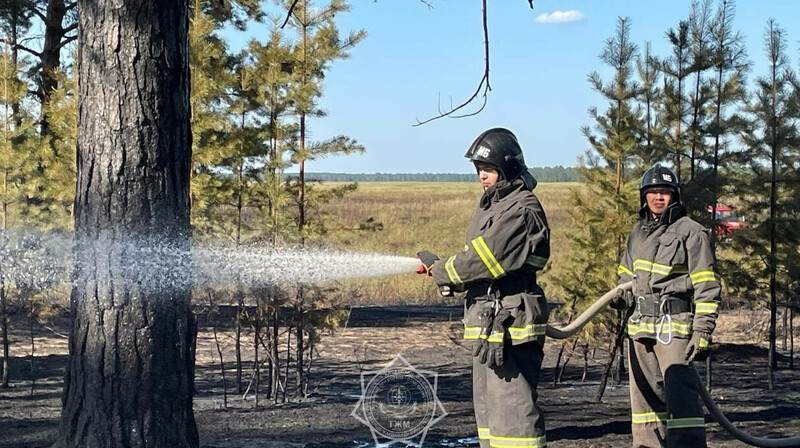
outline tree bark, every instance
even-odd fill
[[[79,9],[79,129],[77,143],[77,184],[75,202],[75,263],[70,307],[72,319],[59,437],[56,448],[88,447],[99,448],[133,447],[152,448],[199,447],[199,440],[192,408],[196,324],[190,310],[189,257],[189,178],[191,153],[189,117],[188,4],[180,0],[85,0]],[[152,248],[159,250],[158,257],[136,255]],[[146,269],[136,262],[148,258]]]

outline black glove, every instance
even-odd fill
[[[485,339],[479,339],[473,347],[473,355],[478,357],[479,362],[486,365],[490,368],[501,367],[504,362],[504,342],[505,330],[513,319],[512,315],[508,309],[500,309],[494,317],[490,329]],[[488,332],[481,332],[483,334]]]
[[[701,361],[705,360],[709,353],[711,341],[711,337],[710,333],[694,331],[686,349],[685,354],[685,358],[688,363],[690,363],[696,360]]]
[[[634,302],[634,298],[632,293],[630,290],[620,289],[616,291],[616,294],[609,304],[610,307],[617,310],[625,310],[633,306]]]
[[[485,359],[480,363],[485,363],[488,347],[488,337],[492,330],[494,308],[484,308],[477,316],[481,330],[476,341],[474,341],[472,349],[473,356]]]
[[[420,266],[416,272],[422,274],[432,275],[430,270],[435,262],[440,258],[431,252],[427,251],[422,251],[417,253],[417,258],[419,258],[421,262]]]

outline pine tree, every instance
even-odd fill
[[[742,104],[746,97],[745,76],[748,69],[747,58],[742,36],[732,28],[735,14],[735,6],[733,0],[723,0],[711,25],[711,58],[714,74],[712,81],[714,96],[712,100],[713,118],[708,128],[708,136],[713,139],[709,161],[713,179],[710,190],[711,218],[712,237],[715,241],[718,225],[717,207],[727,183],[723,177],[733,155],[732,138],[741,129],[742,125],[739,115],[730,111]],[[730,277],[723,273],[724,278]]]
[[[20,70],[9,45],[3,45],[0,49],[0,112],[2,119],[0,130],[0,331],[2,335],[3,355],[1,387],[9,387],[9,373],[8,304],[10,283],[16,280],[10,276],[5,265],[10,262],[13,249],[8,231],[15,227],[20,228],[28,200],[26,181],[36,169],[35,153],[39,141],[35,119],[23,106],[23,100],[26,94],[26,86],[18,77]]]
[[[10,47],[11,63],[15,66],[19,66],[20,62],[19,49],[17,45],[23,36],[25,36],[32,25],[32,20],[34,13],[28,0],[8,0],[0,5],[0,25],[2,41]],[[19,104],[14,103],[12,110],[12,116],[19,116],[18,110]]]
[[[777,298],[786,294],[786,287],[791,281],[787,274],[789,266],[796,266],[797,248],[800,244],[798,232],[800,225],[794,191],[798,186],[789,182],[796,177],[796,168],[800,151],[798,120],[799,116],[797,91],[791,83],[794,74],[788,63],[786,53],[787,36],[774,20],[769,20],[765,40],[765,51],[769,65],[769,75],[758,78],[754,98],[746,108],[753,119],[743,137],[747,152],[744,157],[752,176],[749,182],[739,184],[739,196],[743,199],[750,226],[746,231],[737,232],[736,236],[746,251],[742,264],[744,275],[735,280],[741,285],[753,286],[767,284],[767,291],[760,287],[751,289],[756,293],[768,291],[770,315],[768,369],[769,390],[775,387],[774,370],[777,366],[776,349]]]
[[[321,9],[314,8],[308,0],[300,0],[293,10],[291,23],[299,35],[295,50],[293,71],[295,75],[291,94],[299,124],[299,133],[298,146],[294,149],[292,159],[298,166],[297,193],[299,241],[303,246],[306,236],[306,205],[305,162],[330,155],[363,152],[364,148],[353,140],[343,136],[338,136],[326,141],[313,144],[308,143],[307,118],[322,118],[326,113],[317,105],[322,93],[322,81],[330,63],[336,60],[349,58],[349,51],[367,36],[364,30],[353,32],[343,39],[334,21],[336,14],[349,11],[350,7],[346,0],[334,0]]]
[[[325,113],[318,105],[322,92],[322,82],[326,72],[333,61],[348,58],[350,50],[367,36],[364,30],[355,31],[342,38],[334,20],[337,14],[349,11],[350,7],[346,0],[333,0],[325,6],[318,9],[313,7],[308,0],[299,0],[292,13],[290,22],[297,32],[298,38],[294,51],[293,77],[290,94],[299,123],[299,132],[297,144],[292,153],[292,162],[297,163],[299,171],[296,184],[292,187],[296,192],[298,212],[297,223],[299,243],[302,247],[310,235],[307,216],[308,198],[309,189],[305,180],[305,162],[328,156],[350,154],[364,151],[364,147],[351,138],[344,136],[337,136],[327,141],[310,143],[308,137],[307,119],[324,117]],[[305,297],[305,288],[300,285],[296,299],[295,309],[297,344],[297,392],[301,394],[304,389],[304,365],[305,311],[308,307]],[[292,0],[284,3],[290,7]]]
[[[231,57],[228,52],[227,44],[218,34],[223,24],[207,11],[210,7],[206,2],[195,0],[192,4],[189,32],[189,37],[191,72],[192,168],[191,174],[192,225],[196,238],[203,239],[209,237],[228,235],[219,227],[217,218],[213,213],[213,205],[222,201],[218,195],[222,180],[219,173],[214,172],[213,167],[219,164],[228,152],[226,135],[230,132],[230,123],[225,113],[229,105],[228,91],[235,82],[231,67]]]
[[[641,82],[641,87],[639,91],[639,98],[640,108],[644,110],[642,133],[637,139],[641,142],[639,151],[645,165],[649,166],[662,159],[664,152],[664,128],[659,111],[659,107],[663,100],[663,91],[659,86],[659,81],[662,75],[660,71],[660,61],[651,52],[651,42],[645,42],[644,53],[636,60],[637,73]]]
[[[593,108],[589,111],[596,124],[583,130],[593,149],[581,160],[579,169],[585,180],[585,191],[575,193],[573,200],[575,217],[572,221],[582,226],[573,236],[577,251],[568,264],[562,282],[586,299],[593,300],[613,287],[616,271],[626,237],[638,209],[635,178],[641,171],[641,157],[636,136],[642,135],[642,121],[634,104],[640,90],[639,84],[633,79],[633,65],[638,53],[637,46],[630,41],[630,20],[620,17],[615,36],[607,40],[600,59],[614,70],[614,79],[606,84],[597,73],[591,73],[588,78],[593,87],[607,100],[608,106],[604,114]],[[604,372],[597,399],[601,398],[617,349],[616,343]],[[577,286],[573,275],[577,271],[596,279]],[[608,331],[613,320],[604,319],[604,328]],[[598,238],[604,233],[607,243],[599,243]],[[576,310],[586,307],[585,303],[577,303]],[[621,324],[615,333],[623,331]]]
[[[712,0],[696,0],[692,2],[690,15],[688,20],[690,41],[689,45],[690,61],[690,66],[695,78],[689,103],[691,118],[687,131],[689,142],[689,175],[681,179],[684,184],[688,184],[694,180],[705,152],[706,121],[708,105],[713,95],[710,87],[704,76],[706,71],[712,67],[710,39],[711,41]]]
[[[297,136],[298,126],[286,119],[292,114],[292,99],[289,91],[293,77],[293,68],[294,64],[291,44],[287,41],[282,29],[278,26],[277,22],[273,22],[268,42],[264,44],[254,40],[249,44],[249,52],[253,60],[255,82],[258,86],[256,99],[264,110],[266,117],[265,130],[268,143],[268,155],[263,176],[263,181],[258,187],[257,197],[261,199],[260,206],[264,216],[264,230],[270,245],[283,244],[294,231],[291,221],[291,216],[286,212],[291,200],[290,193],[284,183],[283,171],[292,165],[286,154],[288,150],[297,146]]]
[[[668,131],[665,135],[665,153],[662,160],[673,157],[676,174],[680,180],[682,176],[682,161],[686,154],[686,138],[683,125],[686,120],[688,110],[686,98],[686,86],[687,78],[691,73],[689,46],[689,22],[681,21],[676,29],[671,29],[665,34],[672,47],[672,54],[662,63],[662,71],[664,75],[664,88],[663,121]]]

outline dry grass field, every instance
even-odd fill
[[[373,182],[359,184],[357,191],[327,205],[322,211],[331,215],[338,221],[331,232],[325,236],[324,243],[333,248],[350,251],[412,256],[419,251],[428,250],[444,257],[461,250],[464,244],[464,233],[482,192],[478,181],[469,183]],[[420,276],[411,275],[343,282],[344,296],[347,302],[354,304],[379,303],[429,303],[440,300],[431,282]],[[566,256],[570,246],[568,237],[570,196],[572,190],[581,186],[577,183],[541,183],[534,191],[544,207],[552,233],[552,247],[551,265]],[[381,231],[358,231],[359,225],[370,219],[383,225]],[[547,273],[542,276],[546,284]]]

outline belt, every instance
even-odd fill
[[[682,299],[670,297],[662,298],[655,297],[651,295],[639,296],[636,299],[636,307],[642,316],[647,316],[658,317],[664,315],[678,314],[691,311],[691,305],[689,301]]]
[[[494,282],[488,287],[489,291],[488,298],[491,300],[496,300],[504,297],[527,292],[534,292],[539,289],[535,272],[524,271],[526,272],[518,272],[510,274],[499,279]]]

